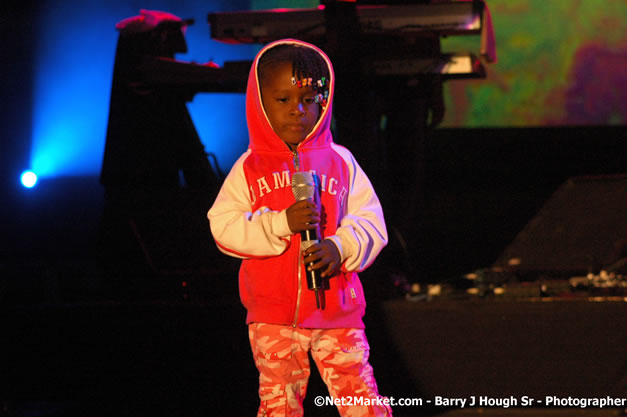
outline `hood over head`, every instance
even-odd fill
[[[312,49],[322,57],[328,69],[329,78],[326,82],[328,86],[328,98],[326,98],[326,105],[321,109],[319,119],[305,139],[298,145],[298,149],[317,148],[328,146],[332,143],[332,135],[330,129],[332,110],[332,103],[335,79],[331,61],[323,51],[314,45],[306,42],[294,39],[283,39],[271,43],[262,48],[256,56],[253,62],[249,75],[246,96],[246,116],[249,133],[249,148],[253,150],[289,152],[288,146],[283,141],[274,131],[267,116],[262,103],[259,75],[259,62],[261,57],[271,49],[281,45],[294,45],[299,47]],[[316,83],[317,79],[312,81]]]

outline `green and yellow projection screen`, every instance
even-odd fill
[[[495,64],[487,64],[487,78],[479,80],[452,80],[445,83],[446,114],[442,126],[450,127],[524,126],[583,125],[621,125],[627,123],[627,0],[486,0],[492,15],[499,61]],[[443,38],[442,52],[479,52],[479,40],[476,36]]]

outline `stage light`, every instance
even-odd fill
[[[128,1],[120,0],[85,2],[78,0],[66,0],[41,16],[34,62],[33,86],[32,143],[29,167],[42,179],[55,177],[90,176],[99,174],[104,151],[113,67],[119,33],[114,25],[123,18],[137,14],[139,10],[128,6]],[[245,98],[243,94],[223,93],[200,93],[191,102],[187,103],[196,128],[207,151],[216,155],[221,166],[230,167],[247,146],[247,132],[245,124],[234,122],[245,115]],[[238,48],[212,40],[207,36],[206,29],[198,22],[188,28],[186,37],[190,53],[175,56],[184,61],[206,62],[209,57],[219,57],[219,61],[233,61],[250,60],[256,53],[255,45],[242,45]],[[222,3],[216,0],[186,2],[184,8],[169,10],[170,2],[157,0],[151,3],[158,9],[173,12],[182,17],[200,17],[213,8],[219,8]],[[234,0],[228,4],[236,9],[248,8],[250,2],[243,0]],[[67,66],[68,62],[81,64]],[[43,1],[48,5],[55,2]],[[73,21],[71,28],[66,24]]]
[[[33,188],[36,184],[38,179],[36,174],[32,171],[24,171],[21,175],[20,179],[23,186],[27,188]]]

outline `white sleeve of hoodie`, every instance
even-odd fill
[[[243,162],[249,154],[250,150],[237,160],[226,178],[214,203],[207,214],[210,224],[211,231],[220,251],[228,255],[241,259],[250,258],[275,256],[284,252],[288,245],[291,232],[288,225],[285,210],[279,211],[274,211],[267,207],[261,207],[252,213],[252,204],[243,169]]]
[[[333,149],[345,160],[349,167],[351,183],[347,198],[347,203],[346,213],[342,219],[335,235],[327,237],[335,242],[340,252],[345,270],[359,272],[370,266],[388,241],[388,237],[381,205],[370,181],[351,153],[346,148],[333,144]]]

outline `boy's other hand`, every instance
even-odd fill
[[[313,267],[306,267],[309,269],[318,270],[322,269],[321,276],[325,277],[334,275],[339,269],[341,261],[341,256],[336,245],[331,240],[325,239],[321,241],[321,242],[311,246],[303,252],[305,265],[314,262]]]
[[[288,225],[292,233],[298,233],[302,231],[316,228],[320,221],[320,217],[318,209],[315,203],[309,200],[302,200],[296,202],[286,210]]]

